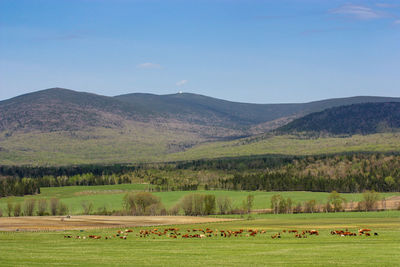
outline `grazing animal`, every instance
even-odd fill
[[[359,233],[361,234],[365,234],[363,233],[368,232],[372,230],[370,229],[359,229]]]
[[[316,230],[310,230],[309,233],[311,235],[319,235],[319,232]]]

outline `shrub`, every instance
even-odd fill
[[[328,212],[328,213],[333,211],[333,208],[329,200],[328,200],[325,205],[323,209],[324,212]]]
[[[113,213],[108,211],[106,206],[104,205],[103,207],[99,207],[97,211],[97,212],[94,213],[97,215],[110,215]]]
[[[47,214],[47,210],[48,204],[46,199],[40,199],[38,202],[38,214],[39,216],[43,216]]]
[[[294,213],[301,213],[303,211],[301,203],[299,203],[295,206],[294,211]]]
[[[142,215],[146,213],[146,209],[150,206],[155,204],[157,205],[161,205],[161,203],[160,198],[148,192],[139,192],[137,193],[127,193],[124,198],[124,203],[125,209],[129,211],[133,215]],[[152,212],[154,212],[154,207],[152,207]]]
[[[51,215],[55,216],[56,215],[58,214],[59,203],[59,199],[55,198],[52,198],[50,201],[50,209]]]
[[[58,205],[57,209],[58,211],[58,215],[65,215],[67,214],[69,209],[68,209],[67,205],[62,202],[59,202]]]
[[[168,214],[171,215],[175,216],[179,214],[181,206],[180,203],[177,203],[168,210]]]
[[[246,199],[246,210],[249,215],[251,211],[252,210],[254,202],[254,195],[251,195],[251,194],[247,196]]]
[[[31,216],[33,215],[34,207],[35,209],[36,200],[34,199],[28,199],[24,201],[24,216]]]
[[[160,211],[160,215],[162,216],[166,216],[167,215],[167,211],[165,207],[163,207]]]
[[[215,195],[214,195],[209,194],[204,196],[204,214],[207,215],[214,214],[215,212],[215,208],[216,204],[215,199]]]
[[[125,210],[132,215],[135,215],[136,213],[136,206],[135,202],[134,193],[127,193],[124,197],[123,201]]]
[[[341,196],[338,192],[334,191],[332,191],[329,196],[328,199],[328,203],[333,206],[333,211],[336,212],[343,211],[343,203],[345,202],[345,198]]]
[[[215,196],[213,195],[195,194],[187,194],[181,199],[180,204],[181,208],[182,208],[185,215],[195,216],[202,215],[211,214],[216,211],[215,210]]]
[[[278,194],[271,196],[271,208],[274,214],[283,213],[292,213],[293,211],[293,202],[291,198],[288,198],[286,199],[279,194]]]
[[[16,203],[14,207],[14,215],[15,217],[19,217],[21,214],[21,205],[20,203]]]
[[[317,211],[316,202],[316,200],[310,200],[306,202],[305,203],[304,212],[309,213],[313,213]]]
[[[279,210],[280,204],[283,198],[280,194],[276,194],[271,197],[271,208],[274,214],[278,214],[280,210],[280,208]]]
[[[11,217],[14,207],[13,208],[13,203],[9,201],[7,203],[7,211],[8,217]]]
[[[365,191],[363,194],[363,205],[366,211],[371,211],[376,209],[377,202],[378,202],[380,198],[379,193],[378,193],[373,190],[371,191]]]
[[[90,215],[92,213],[93,207],[93,203],[85,200],[81,202],[81,204],[83,211],[85,215]]]
[[[182,198],[180,202],[181,208],[182,208],[185,215],[194,215],[194,211],[193,206],[194,206],[193,204],[194,194],[187,194]]]
[[[216,204],[218,208],[219,214],[227,214],[231,213],[232,209],[232,199],[229,197],[225,196],[221,196],[216,199]]]
[[[159,215],[161,214],[161,210],[165,210],[165,209],[161,203],[155,203],[146,207],[145,212],[146,215],[155,216],[155,215]]]

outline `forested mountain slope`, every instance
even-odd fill
[[[370,103],[356,104],[331,108],[320,112],[312,113],[301,118],[295,120],[277,130],[279,132],[287,133],[300,132],[324,132],[334,134],[370,134],[382,132],[394,131],[400,128],[400,103],[392,102],[388,102],[384,103]]]

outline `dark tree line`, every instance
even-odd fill
[[[143,167],[140,165],[131,166],[129,165],[115,164],[117,165],[89,165],[71,166],[49,167],[43,167],[21,166],[0,166],[0,176],[15,177],[21,178],[28,177],[37,178],[45,176],[56,176],[54,177],[63,176],[71,176],[84,174],[91,173],[97,176],[103,175],[122,174],[127,173]]]
[[[259,174],[237,174],[231,179],[220,181],[221,189],[231,190],[266,191],[303,191],[326,192],[336,191],[345,193],[358,192],[362,192],[366,190],[374,190],[380,192],[400,191],[400,176],[388,183],[386,179],[381,179],[374,177],[360,175],[356,176],[350,176],[342,178],[334,179],[319,177],[305,176],[293,177],[284,173],[271,173],[265,174],[261,173]]]
[[[31,195],[40,193],[40,188],[39,183],[37,180],[28,178],[0,178],[0,197],[12,196],[16,196]]]
[[[90,165],[63,167],[0,166],[0,196],[32,194],[40,192],[40,187],[108,185],[128,183],[148,183],[152,185],[151,189],[158,191],[181,191],[203,189],[250,190],[273,191],[313,191],[330,192],[334,190],[340,192],[362,192],[366,190],[374,190],[379,192],[400,191],[400,155],[396,153],[346,153],[333,155],[299,156],[268,155],[262,156],[247,157],[154,164],[100,166],[102,165]]]

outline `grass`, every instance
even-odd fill
[[[81,205],[82,201],[91,201],[94,206],[94,210],[105,207],[109,210],[118,210],[122,209],[123,198],[126,193],[130,191],[141,191],[146,190],[151,186],[146,184],[124,184],[120,185],[88,186],[73,186],[63,187],[41,188],[41,194],[32,196],[0,198],[0,208],[6,213],[7,201],[16,202],[22,202],[27,199],[49,199],[54,197],[58,198],[69,207],[70,214],[82,214],[83,211]],[[250,194],[254,194],[254,209],[261,209],[270,208],[270,200],[273,195],[278,193],[286,198],[289,197],[295,202],[303,202],[313,199],[321,204],[326,203],[329,193],[321,192],[303,192],[299,191],[281,192],[267,192],[257,191],[253,192],[241,191],[209,191],[199,190],[197,191],[182,191],[160,192],[154,192],[154,194],[160,197],[162,202],[167,208],[171,207],[175,204],[185,195],[190,193],[213,194],[217,197],[220,196],[229,196],[232,200],[234,206],[240,206],[245,198]],[[347,201],[360,201],[363,195],[359,193],[352,193],[350,194],[343,194]],[[400,193],[381,193],[381,197],[388,197],[396,195],[400,195]]]
[[[114,239],[110,240],[88,240],[64,239],[63,234],[82,235],[112,235],[118,229],[58,232],[0,232],[0,266],[28,266],[57,265],[111,266],[120,265],[143,266],[263,266],[293,266],[397,266],[400,261],[400,211],[386,212],[352,213],[279,215],[263,215],[254,220],[247,220],[197,225],[176,226],[183,230],[193,228],[204,228],[233,230],[242,229],[265,229],[267,234],[254,237],[244,237],[231,238],[215,237],[203,239],[172,239],[166,236],[143,239],[135,235],[141,228],[134,228],[134,234],[129,235],[127,240]],[[368,227],[379,233],[379,236],[365,237],[343,237],[330,235],[330,229],[342,229],[346,227],[354,231],[361,227]],[[316,229],[320,231],[320,236],[311,236],[306,239],[297,239],[287,234],[283,234],[281,239],[271,239],[269,236],[284,229]]]

